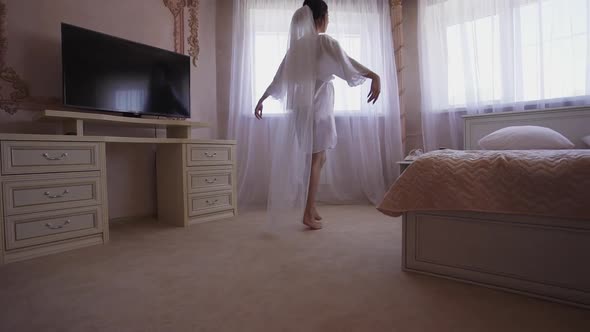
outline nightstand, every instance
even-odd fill
[[[400,171],[400,175],[414,162],[410,160],[403,160],[405,161],[400,161],[396,163],[399,165]]]

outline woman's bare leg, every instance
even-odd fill
[[[322,168],[325,163],[326,159],[326,155],[325,150],[321,152],[315,153],[312,156],[312,161],[309,184],[307,201],[305,210],[303,223],[312,229],[322,229],[322,224],[316,220],[322,220],[318,213],[315,203]]]

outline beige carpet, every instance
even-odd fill
[[[364,206],[331,206],[320,209],[326,220],[326,229],[316,232],[305,231],[298,225],[289,226],[279,238],[260,232],[264,214],[251,212],[230,220],[193,226],[188,229],[173,228],[149,222],[112,225],[110,244],[8,265],[0,268],[0,331],[317,331],[520,331],[590,331],[590,311],[452,281],[402,272],[400,268],[401,220],[383,216],[373,208]]]

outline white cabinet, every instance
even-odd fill
[[[0,259],[5,263],[63,251],[84,246],[105,243],[108,239],[108,213],[106,205],[106,181],[105,148],[104,143],[93,142],[40,141],[28,140],[0,140],[1,165],[0,182],[2,196],[0,214],[0,223],[3,233]]]
[[[219,140],[211,143],[204,142],[196,144],[168,145],[162,145],[158,147],[157,155],[158,219],[167,223],[179,226],[187,226],[192,224],[227,218],[237,214],[236,180],[235,144],[219,144]]]

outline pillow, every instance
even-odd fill
[[[549,128],[536,126],[511,126],[496,131],[482,138],[478,143],[481,148],[487,150],[522,150],[545,149],[570,149],[574,148],[574,144],[561,134]]]
[[[587,136],[586,136],[583,138],[582,139],[585,144],[590,147],[590,135],[589,135]]]

